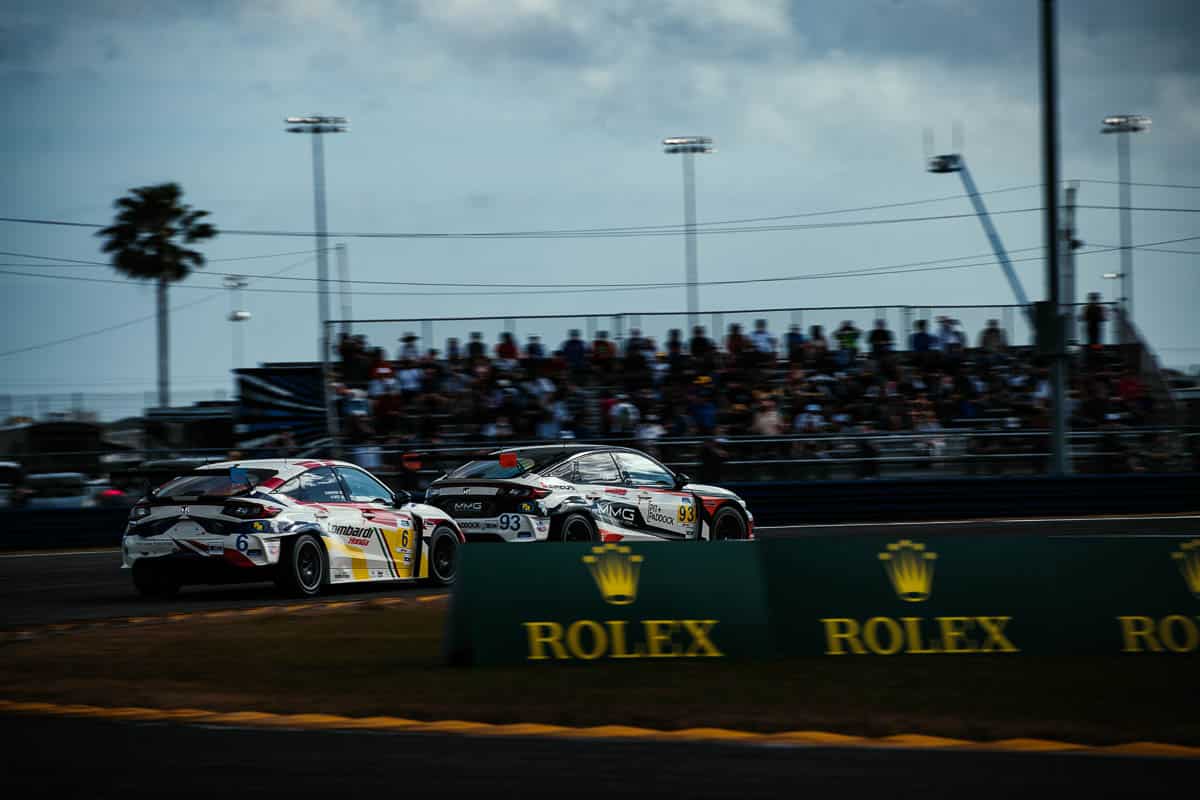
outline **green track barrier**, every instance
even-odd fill
[[[453,663],[567,663],[600,660],[699,660],[772,656],[759,552],[753,543],[724,542],[720,543],[656,543],[592,546],[571,544],[539,545],[479,545],[462,547],[446,637],[447,658]]]
[[[563,663],[592,660],[799,657],[846,658],[925,656],[996,656],[1083,654],[1179,654],[1200,652],[1200,538],[983,536],[901,537],[853,536],[766,540],[749,543],[465,547],[454,592],[447,641],[447,658],[458,663]]]

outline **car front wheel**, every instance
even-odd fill
[[[453,583],[456,574],[457,560],[457,551],[460,543],[458,537],[453,530],[444,525],[436,528],[433,533],[430,540],[428,561],[429,571],[428,581],[433,584],[445,586]]]
[[[710,537],[711,541],[728,540],[739,540],[747,538],[747,528],[746,521],[736,509],[726,506],[718,510],[710,522]]]

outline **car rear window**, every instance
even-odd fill
[[[204,498],[220,499],[245,493],[252,489],[250,485],[243,483],[233,483],[228,470],[200,471],[173,479],[154,492],[154,498],[160,500],[194,500]],[[254,476],[256,485],[275,475],[277,471],[268,469],[245,469],[244,471]]]
[[[450,473],[448,477],[454,479],[507,479],[514,478],[529,472],[539,473],[563,459],[563,453],[555,451],[547,452],[509,452],[467,462]]]

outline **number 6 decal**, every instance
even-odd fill
[[[236,540],[236,549],[240,552],[246,552],[248,549],[248,536],[245,534],[239,534]]]

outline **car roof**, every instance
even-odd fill
[[[564,458],[584,453],[600,451],[613,452],[625,452],[640,453],[640,451],[628,447],[598,444],[570,444],[568,445],[537,445],[505,448],[491,452],[489,455],[498,455],[502,453],[527,453],[547,451],[560,451]]]
[[[360,466],[344,461],[302,458],[298,459],[255,459],[221,462],[205,464],[197,468],[195,472],[211,472],[228,470],[232,468],[271,470],[275,472],[277,477],[286,480],[310,469],[321,467],[347,467],[362,470]]]

